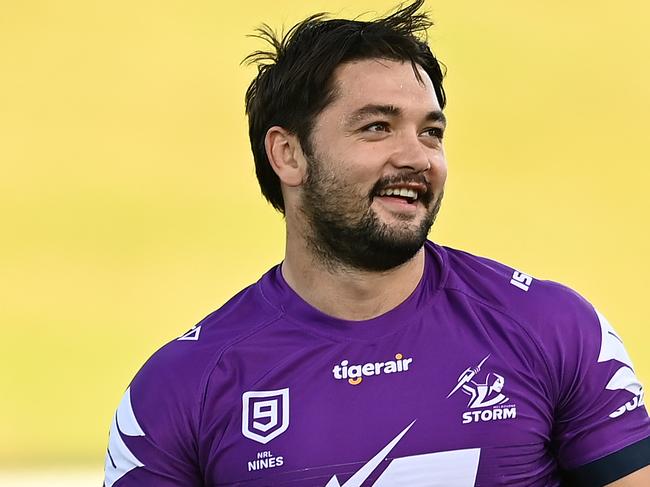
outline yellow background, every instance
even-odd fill
[[[275,27],[288,26],[311,13],[326,10],[350,17],[365,12],[386,12],[394,3],[386,1],[313,1],[233,2],[229,7],[218,1],[0,1],[0,324],[0,469],[84,465],[102,469],[108,426],[122,393],[137,369],[156,348],[181,333],[283,257],[283,221],[260,197],[249,152],[242,96],[255,71],[238,64],[246,54],[263,46],[245,35],[263,21]],[[647,306],[650,270],[648,221],[650,174],[648,116],[650,112],[650,4],[643,0],[602,1],[442,0],[427,3],[436,24],[429,37],[434,51],[448,66],[449,126],[446,142],[450,169],[446,200],[432,236],[435,241],[494,258],[541,278],[552,278],[574,287],[599,307],[623,336],[642,379],[650,380]]]

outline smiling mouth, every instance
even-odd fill
[[[383,181],[383,183],[378,183],[375,190],[371,194],[377,199],[383,203],[393,207],[415,209],[419,203],[427,207],[432,198],[431,188],[429,184],[426,180],[414,180],[391,181]]]
[[[376,200],[390,212],[413,214],[421,204],[426,210],[433,200],[434,196],[432,186],[425,175],[409,173],[384,177],[378,181],[370,192],[371,200]]]
[[[399,201],[403,201],[406,203],[412,204],[416,202],[419,196],[418,191],[412,188],[403,188],[387,188],[379,191],[378,196],[381,197],[387,197]]]

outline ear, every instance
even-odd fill
[[[267,132],[265,138],[265,146],[267,157],[274,171],[285,185],[292,187],[300,186],[304,182],[307,171],[307,162],[302,151],[302,148],[296,135],[279,126],[273,126]]]

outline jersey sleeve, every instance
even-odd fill
[[[124,394],[111,423],[108,449],[106,454],[104,487],[140,487],[145,486],[168,487],[199,487],[203,485],[197,463],[196,428],[200,395],[200,372],[192,368],[196,363],[184,356],[185,342],[172,342],[154,354],[138,373]]]
[[[567,291],[570,295],[565,303],[559,303],[554,314],[554,326],[550,326],[556,337],[549,358],[553,365],[558,394],[553,437],[560,466],[577,485],[603,485],[626,475],[650,463],[650,419],[644,405],[643,387],[636,376],[633,365],[620,337],[604,316],[583,299],[572,292]],[[587,469],[592,476],[585,477],[587,483],[579,483],[581,476]]]

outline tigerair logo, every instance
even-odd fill
[[[405,358],[401,353],[397,353],[394,360],[390,360],[383,362],[370,362],[362,364],[356,364],[350,365],[348,360],[343,360],[332,369],[333,377],[338,380],[347,380],[350,385],[357,385],[361,383],[364,377],[395,373],[406,372],[413,361],[413,358]]]

